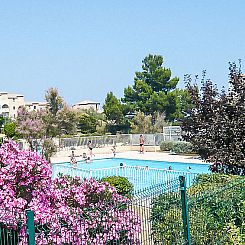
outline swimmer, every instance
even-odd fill
[[[90,158],[89,156],[85,159],[86,163],[91,163],[92,159],[91,161],[91,156]]]
[[[120,165],[121,169],[123,167],[126,167],[126,164],[121,162]]]
[[[149,170],[149,166],[147,166],[146,165],[145,170]]]
[[[172,170],[172,166],[169,166],[168,170]]]

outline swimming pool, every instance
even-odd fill
[[[58,173],[68,174],[72,176],[77,176],[82,178],[86,178],[91,177],[99,179],[106,176],[111,176],[115,175],[120,176],[127,177],[134,186],[134,191],[137,192],[148,187],[165,183],[179,177],[181,175],[186,176],[187,182],[187,186],[191,185],[196,175],[202,173],[209,173],[208,164],[195,164],[180,162],[169,162],[149,160],[128,159],[122,158],[106,158],[102,159],[98,159],[94,160],[90,163],[86,163],[85,161],[81,161],[76,165],[71,165],[70,163],[54,164],[53,167],[53,178],[57,177]],[[171,170],[168,169],[171,167]]]

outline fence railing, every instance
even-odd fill
[[[68,166],[60,164],[54,164],[53,167],[53,178],[57,177],[59,173],[67,174],[73,177],[76,176],[82,178],[80,179],[92,177],[93,178],[100,179],[104,177],[113,176],[119,176],[126,177],[133,184],[134,188],[134,193],[138,193],[150,187],[155,186],[159,184],[166,184],[173,180],[177,178],[181,175],[186,177],[186,183],[187,187],[191,186],[194,180],[198,173],[161,169],[151,168],[147,166],[146,167],[134,166],[127,166],[107,168],[97,169],[89,169],[91,170],[84,169],[74,166]]]
[[[0,210],[0,245],[15,245],[23,243],[21,244],[27,244],[29,237],[28,232],[29,228],[27,224],[27,221],[29,216],[28,211],[24,212],[21,209],[17,208],[13,208],[1,207]],[[33,219],[31,222],[34,223]]]
[[[69,138],[62,138],[56,143],[59,144],[59,150],[62,150],[79,147],[80,148],[87,148],[88,142],[91,140],[93,147],[97,148],[106,147],[104,146],[122,145],[126,146],[139,145],[139,140],[140,134],[118,134],[116,135],[91,136],[85,136]],[[181,128],[177,126],[164,127],[163,133],[148,134],[144,134],[145,146],[159,146],[162,141],[176,141],[181,140]]]
[[[100,205],[98,209],[94,202],[93,207],[89,204],[77,213],[75,208],[68,216],[66,212],[62,213],[56,212],[48,218],[34,221],[32,211],[20,212],[6,210],[0,210],[0,245],[15,245],[20,244],[24,245],[47,244],[85,244],[96,244],[109,245],[130,244],[134,245],[173,244],[187,245],[194,244],[233,244],[240,245],[245,244],[245,178],[232,178],[228,181],[223,181],[222,178],[218,181],[211,177],[213,182],[208,181],[204,182],[200,181],[200,176],[197,176],[192,185],[187,189],[186,176],[180,176],[164,183],[155,185],[135,194],[133,198],[119,205],[113,205],[110,201],[102,204],[99,199]]]

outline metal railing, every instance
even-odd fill
[[[33,212],[29,210],[24,211],[16,207],[14,208],[1,207],[0,212],[0,245],[8,245],[27,244],[29,240],[30,241],[33,240],[34,235],[34,230],[31,230],[31,227],[33,227],[34,220],[32,216]]]
[[[0,232],[1,236],[0,245],[26,244],[30,245],[41,244],[94,244],[109,245],[130,244],[134,245],[173,244],[179,245],[204,244],[235,244],[240,245],[245,244],[245,179],[240,177],[230,177],[225,176],[218,178],[214,175],[199,175],[192,181],[193,185],[187,188],[187,180],[185,176],[180,176],[163,183],[148,187],[140,192],[135,193],[134,197],[119,205],[111,206],[111,202],[105,203],[97,209],[94,202],[92,209],[89,205],[76,214],[74,209],[71,214],[72,218],[68,216],[63,216],[57,212],[49,219],[45,220],[34,220],[32,211],[27,211],[26,213],[16,212],[16,210],[0,210]],[[206,180],[202,181],[202,176],[205,176]],[[100,204],[104,200],[97,200]]]
[[[194,173],[182,171],[169,170],[163,169],[159,169],[147,167],[133,166],[128,166],[116,167],[97,169],[89,169],[91,170],[84,169],[74,166],[68,166],[60,164],[54,164],[53,167],[53,178],[57,178],[59,173],[63,174],[67,174],[73,177],[76,176],[82,178],[80,179],[92,177],[93,178],[100,179],[104,177],[113,176],[119,176],[126,177],[134,186],[134,194],[149,187],[170,182],[171,181],[181,175],[186,177],[186,181],[187,187],[191,186],[194,180],[198,173]]]
[[[57,144],[59,144],[59,150],[69,150],[72,148],[87,148],[88,142],[91,141],[94,148],[99,148],[108,146],[119,145],[130,146],[135,145],[139,145],[139,140],[140,134],[118,134],[116,135],[91,136],[78,136],[71,138],[62,138],[57,141]],[[176,141],[181,140],[181,128],[178,126],[171,126],[169,127],[164,127],[163,133],[148,134],[144,134],[145,146],[159,146],[162,141]]]

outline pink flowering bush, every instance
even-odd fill
[[[50,165],[35,152],[20,150],[15,142],[10,142],[3,145],[0,151],[0,223],[8,225],[17,229],[19,219],[22,219],[25,223],[24,210],[29,209],[33,210],[35,215],[36,239],[36,244],[60,244],[64,245],[77,244],[138,244],[138,235],[140,231],[140,221],[138,216],[134,214],[133,210],[129,208],[128,199],[117,194],[116,190],[107,183],[100,183],[93,179],[82,180],[78,178],[72,178],[68,176],[61,176],[53,181],[51,177],[52,173]],[[27,244],[27,240],[23,236],[26,232],[24,226],[19,231],[19,236],[24,238],[18,244]],[[18,214],[6,211],[18,210]]]

